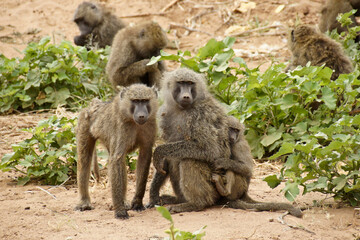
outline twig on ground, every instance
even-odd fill
[[[162,9],[161,8],[160,12],[163,13],[174,5],[179,1],[182,1],[180,0],[174,0],[171,2]]]
[[[246,34],[255,32],[265,30],[272,28],[275,28],[280,27],[284,28],[284,26],[282,25],[273,25],[269,26],[261,27],[258,28],[245,31],[231,35],[231,37],[236,37]]]
[[[70,175],[66,180],[59,185],[54,186],[49,189],[51,189],[60,187],[64,185],[71,177]]]
[[[182,28],[188,31],[193,32],[197,32],[206,34],[210,36],[213,36],[213,34],[211,34],[205,31],[200,30],[187,27],[186,26],[174,23],[170,23],[169,28],[169,29],[176,28]]]
[[[282,224],[294,229],[297,229],[302,230],[315,235],[316,233],[312,231],[308,230],[301,226],[302,227],[295,226],[286,222],[285,223],[284,217],[290,213],[287,210],[285,213],[278,217],[278,221]]]
[[[56,196],[51,193],[48,191],[38,186],[37,187],[37,188],[43,191],[48,194],[52,197],[57,200]]]
[[[120,16],[120,18],[132,18],[141,17],[152,16],[156,15],[161,16],[165,15],[166,13],[161,12],[159,13],[146,13],[136,14],[130,15]]]

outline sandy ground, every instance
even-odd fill
[[[155,209],[149,209],[142,212],[129,211],[131,218],[127,220],[116,220],[110,208],[111,198],[105,170],[102,170],[103,179],[102,183],[91,187],[92,202],[95,207],[94,211],[80,212],[72,211],[78,199],[77,189],[72,178],[63,186],[43,186],[33,183],[23,186],[17,186],[14,180],[19,174],[12,172],[0,173],[0,239],[160,239],[167,236],[164,232],[170,225]],[[182,28],[173,28],[168,35],[170,39],[178,41],[180,49],[195,51],[213,37],[221,39],[225,36],[231,26],[243,26],[262,27],[280,23],[283,27],[270,29],[266,32],[256,32],[238,38],[234,48],[239,56],[243,56],[249,66],[255,67],[261,64],[261,69],[265,69],[274,61],[286,61],[290,55],[286,47],[286,30],[298,20],[304,23],[316,24],[319,10],[324,1],[292,0],[253,0],[257,7],[243,14],[237,11],[240,1],[181,1],[165,11],[163,16],[157,15],[170,1],[161,0],[133,1],[108,0],[104,2],[113,8],[116,14],[128,23],[151,19],[157,21],[165,29],[169,29],[172,23],[207,32],[187,32]],[[199,212],[177,214],[173,215],[175,226],[181,230],[194,231],[206,225],[206,239],[360,239],[360,220],[353,216],[354,210],[350,207],[337,208],[332,199],[320,194],[310,193],[297,199],[296,205],[305,208],[302,220],[291,216],[284,217],[286,224],[280,222],[281,212],[257,212],[229,209],[218,206]],[[53,41],[58,43],[63,39],[71,40],[79,32],[72,20],[73,12],[81,0],[0,0],[0,52],[8,57],[21,57],[21,52],[30,41],[38,40],[47,35],[52,36]],[[21,128],[35,126],[37,122],[50,116],[51,112],[46,114],[28,114],[0,116],[0,156],[11,151],[10,145],[29,137],[26,133],[20,131]],[[279,172],[280,164],[257,163],[249,194],[259,201],[287,201],[279,191],[270,189],[262,179],[267,176]],[[134,174],[129,172],[128,200],[134,195]],[[150,15],[143,17],[125,17],[145,13]],[[162,192],[171,193],[171,187],[167,185]],[[320,202],[319,206],[313,208],[313,201]],[[148,188],[143,202],[148,202]],[[151,180],[153,170],[151,170],[148,186]],[[169,63],[170,69],[175,64]],[[47,190],[51,195],[42,190]]]

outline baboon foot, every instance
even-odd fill
[[[296,217],[301,218],[302,218],[303,215],[300,209],[295,207],[289,210],[289,212],[290,214]]]
[[[154,207],[156,205],[162,205],[159,197],[155,198],[151,198],[148,204],[147,203],[145,207],[149,209]]]
[[[129,218],[129,216],[126,210],[121,210],[119,211],[115,211],[115,218],[118,219],[124,219],[124,220]]]
[[[135,201],[133,202],[132,202],[131,206],[131,210],[140,211],[146,210],[145,209],[145,207],[144,207],[142,202],[139,202]]]
[[[184,212],[199,211],[201,210],[205,207],[197,207],[193,204],[189,203],[180,203],[182,204],[177,204],[168,206],[167,208],[170,213],[177,213]]]
[[[74,209],[74,210],[79,211],[93,210],[95,208],[93,207],[92,207],[90,203],[81,203],[77,205],[76,205]]]

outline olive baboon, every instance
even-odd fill
[[[170,203],[175,204],[168,207],[171,212],[196,211],[215,204],[221,197],[216,188],[212,183],[212,168],[230,170],[231,164],[224,160],[232,161],[233,165],[240,164],[239,174],[234,171],[236,184],[241,184],[235,190],[231,189],[237,196],[235,201],[231,201],[232,207],[247,209],[254,208],[258,210],[275,210],[286,209],[293,210],[292,206],[288,204],[284,205],[274,203],[266,205],[259,203],[250,204],[246,194],[250,180],[252,168],[251,162],[252,158],[246,140],[241,137],[235,140],[233,157],[238,161],[230,160],[228,128],[231,124],[227,122],[227,117],[217,102],[206,89],[203,77],[187,69],[179,69],[164,76],[164,104],[161,108],[160,127],[163,132],[163,137],[166,143],[157,147],[154,152],[154,164],[157,170],[150,189],[150,206],[157,200],[164,204]],[[176,197],[163,196],[159,199],[158,192],[167,174],[169,175]],[[161,173],[167,171],[161,179]],[[241,197],[245,200],[237,199]],[[295,210],[292,214],[296,215]]]
[[[143,210],[144,208],[142,201],[144,195],[152,154],[152,147],[155,140],[157,128],[156,123],[157,101],[157,95],[154,90],[142,84],[134,84],[129,87],[122,90],[121,93],[117,94],[111,102],[104,103],[97,100],[92,102],[90,106],[79,113],[78,123],[76,135],[77,139],[78,166],[77,175],[80,198],[80,203],[74,208],[77,210],[91,210],[90,198],[88,189],[90,170],[95,144],[98,139],[104,144],[109,153],[109,177],[111,186],[113,206],[115,211],[115,218],[129,218],[125,205],[126,191],[127,184],[126,155],[137,148],[139,148],[139,155],[136,170],[136,192],[131,204],[131,209],[136,210]]]
[[[106,69],[107,74],[115,89],[118,85],[123,86],[127,86],[136,83],[142,83],[152,87],[154,85],[160,89],[160,80],[165,67],[163,62],[158,62],[151,65],[147,65],[152,57],[160,54],[160,50],[166,46],[167,42],[167,38],[165,33],[157,23],[153,22],[146,22],[127,27],[119,31],[114,38],[114,42]]]
[[[334,71],[331,78],[333,80],[337,79],[339,75],[345,73],[349,73],[353,71],[353,66],[351,61],[348,56],[346,56],[340,44],[323,34],[319,32],[317,32],[315,28],[305,25],[300,25],[291,31],[289,42],[289,47],[292,53],[292,57],[291,61],[289,65],[285,71],[289,70],[293,70],[297,65],[304,66],[310,61],[312,65],[316,66],[320,66],[324,64],[330,68]]]
[[[74,37],[74,42],[76,45],[89,47],[90,46],[94,47],[95,46],[103,48],[107,45],[111,46],[115,35],[119,30],[125,27],[125,24],[121,20],[111,13],[112,12],[103,5],[84,1],[77,8],[74,15],[74,21],[78,26],[80,31],[80,35]]]
[[[337,28],[337,32],[340,33],[346,31],[347,31],[347,27],[342,27],[340,23],[336,20],[337,16],[341,13],[345,13],[350,11],[354,8],[353,7],[349,1],[350,0],[327,0],[326,5],[322,8],[321,12],[321,16],[319,24],[319,28],[321,32],[331,31]],[[353,23],[349,27],[353,27],[357,25],[356,20],[354,15],[350,17]]]
[[[173,203],[180,203],[176,205],[169,206],[170,212],[196,211],[215,204],[220,197],[219,194],[211,181],[211,171],[209,165],[213,160],[223,157],[229,159],[230,155],[226,122],[226,115],[223,109],[207,90],[204,77],[186,68],[181,68],[169,73],[165,73],[162,92],[164,95],[164,103],[161,108],[160,123],[160,127],[162,131],[162,136],[166,143],[157,147],[154,152],[153,159],[153,163],[157,170],[150,189],[150,205],[158,200],[158,192],[168,173],[176,196],[177,197],[172,199],[160,198],[162,204]],[[160,174],[166,172],[165,176]]]
[[[223,169],[224,174],[220,175],[218,171],[212,174],[212,179],[215,183],[216,188],[221,196],[225,197],[218,202],[218,204],[227,204],[230,208],[249,209],[253,209],[261,211],[287,210],[291,214],[297,217],[301,217],[302,215],[300,209],[294,207],[290,204],[285,203],[267,202],[257,202],[248,196],[248,190],[252,174],[253,164],[251,152],[250,148],[244,136],[244,126],[235,117],[229,116],[228,119],[229,135],[229,139],[231,150],[231,159],[235,162],[240,162],[244,165],[243,169],[243,173],[235,173],[234,171]]]

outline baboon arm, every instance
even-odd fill
[[[252,168],[243,162],[241,161],[236,161],[232,159],[226,158],[219,158],[215,160],[214,163],[215,170],[229,170],[244,177],[248,177],[251,178],[252,174]]]
[[[130,80],[135,77],[139,77],[143,76],[153,68],[154,68],[154,65],[147,66],[146,64],[149,62],[149,59],[144,59],[133,63],[128,66],[119,68],[118,71],[117,77],[123,82],[129,82],[129,78]],[[157,64],[155,64],[156,66],[157,68]]]
[[[215,151],[209,151],[204,147],[200,147],[196,142],[192,141],[179,141],[177,142],[169,143],[158,146],[155,150],[153,156],[153,163],[155,167],[160,173],[165,174],[164,167],[165,158],[174,159],[191,159],[198,160],[210,163],[214,162],[214,156],[212,156],[208,153]]]

